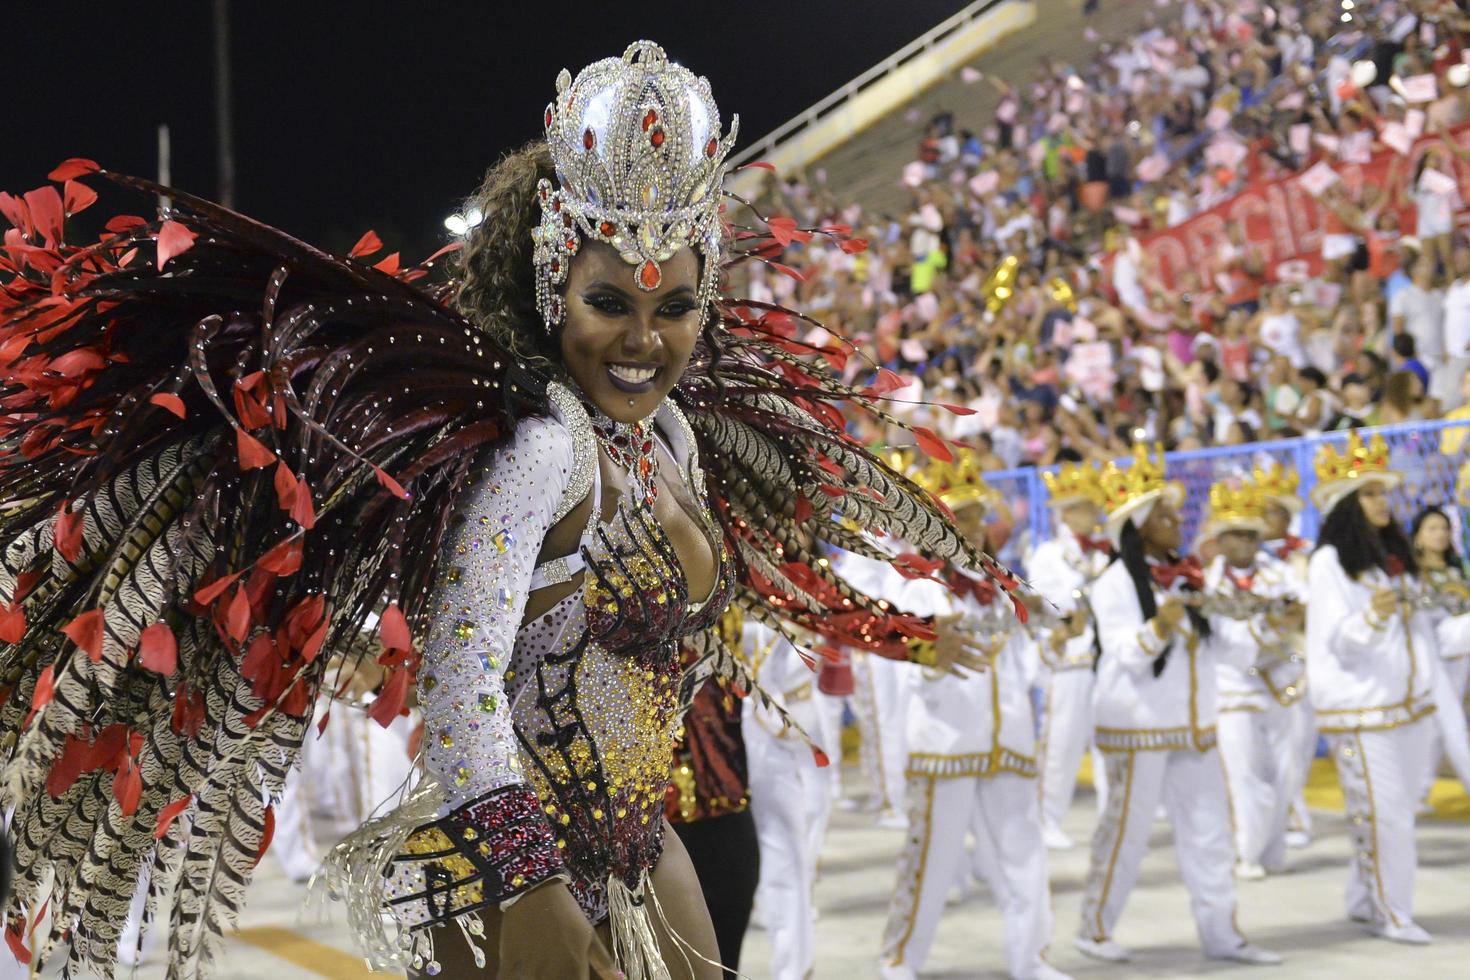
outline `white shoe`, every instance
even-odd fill
[[[1074,938],[1074,946],[1079,952],[1091,958],[1108,962],[1129,962],[1132,958],[1132,951],[1126,947],[1110,939],[1095,940],[1081,936]]]
[[[907,966],[880,965],[879,970],[880,980],[917,980],[917,975],[914,970]]]
[[[1051,850],[1063,851],[1072,849],[1075,845],[1072,839],[1058,826],[1052,823],[1046,823],[1043,828],[1043,839],[1045,847]]]
[[[884,829],[897,830],[906,830],[908,826],[908,820],[905,814],[900,811],[892,809],[887,809],[882,812],[877,821],[877,826]]]
[[[1429,933],[1415,923],[1409,922],[1401,925],[1395,925],[1384,923],[1375,924],[1370,928],[1373,935],[1395,942],[1414,945],[1428,945],[1434,940]]]
[[[1059,970],[1048,963],[1041,961],[1034,970],[1024,976],[1013,975],[1012,980],[1072,980],[1071,976]]]
[[[836,802],[836,808],[843,812],[866,813],[876,812],[881,805],[877,797],[843,797]]]
[[[1253,965],[1280,965],[1284,959],[1278,954],[1248,942],[1243,942],[1238,946],[1223,952],[1206,954],[1208,959],[1230,961]]]
[[[1254,881],[1265,879],[1266,871],[1260,864],[1246,861],[1236,861],[1234,868],[1234,874],[1237,879]]]
[[[1285,835],[1285,843],[1288,848],[1295,849],[1299,849],[1304,848],[1310,845],[1312,840],[1310,833],[1302,830],[1288,830]]]

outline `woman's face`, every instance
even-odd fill
[[[1367,521],[1372,528],[1379,529],[1387,527],[1393,520],[1387,492],[1383,485],[1375,482],[1366,485],[1357,491],[1357,499]]]
[[[1414,545],[1418,550],[1434,554],[1444,554],[1450,546],[1451,530],[1449,522],[1443,515],[1432,514],[1423,520],[1415,536]]]
[[[1139,529],[1143,542],[1150,550],[1161,551],[1176,551],[1181,544],[1182,534],[1178,511],[1168,499],[1159,499]]]
[[[601,242],[586,242],[573,261],[566,288],[566,319],[560,337],[562,359],[570,376],[599,410],[616,421],[631,422],[646,418],[656,410],[684,373],[702,327],[698,305],[699,261],[693,250],[686,247],[661,264],[662,284],[652,292],[641,289],[636,279],[638,267],[625,262],[611,246]]]

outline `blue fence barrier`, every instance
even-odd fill
[[[1391,495],[1395,515],[1405,527],[1422,508],[1433,505],[1446,509],[1462,543],[1467,541],[1465,511],[1470,498],[1470,419],[1406,423],[1358,430],[1366,443],[1375,434],[1382,435],[1391,452],[1391,465],[1405,475],[1404,483]],[[1320,446],[1331,444],[1340,451],[1348,439],[1345,431],[1312,436],[1166,454],[1168,477],[1184,483],[1188,493],[1182,513],[1185,545],[1191,545],[1206,513],[1210,484],[1229,477],[1249,475],[1256,466],[1279,462],[1299,473],[1299,492],[1306,505],[1299,518],[1298,535],[1315,539],[1320,517],[1310,500],[1310,491],[1315,482],[1314,460]],[[1042,474],[1050,468],[1027,467],[984,474],[987,483],[1002,494],[1012,511],[1017,530],[999,557],[1024,571],[1024,556],[1038,543],[1053,534],[1053,519]],[[1131,459],[1119,460],[1119,465],[1131,465]]]

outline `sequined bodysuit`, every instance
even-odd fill
[[[704,602],[692,601],[675,549],[645,502],[625,494],[609,521],[592,520],[570,565],[581,565],[581,584],[544,614],[520,627],[527,595],[546,578],[534,563],[547,530],[585,496],[586,475],[576,472],[591,439],[576,423],[555,418],[522,420],[510,442],[477,474],[443,564],[420,682],[425,724],[426,767],[449,794],[439,820],[416,829],[389,869],[388,898],[400,920],[416,926],[510,900],[549,877],[561,874],[591,921],[606,918],[610,877],[634,890],[662,853],[662,807],[679,721],[680,640],[713,624],[730,597],[729,561],[717,543],[717,582]],[[678,413],[667,407],[658,417],[659,432],[707,511],[691,438]],[[592,492],[598,490],[593,442]]]

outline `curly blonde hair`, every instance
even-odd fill
[[[548,334],[535,303],[535,274],[532,259],[532,230],[540,219],[536,195],[537,182],[543,178],[555,182],[555,173],[546,142],[536,140],[503,156],[488,172],[478,188],[465,203],[464,210],[479,209],[485,218],[468,233],[455,261],[452,304],[496,343],[511,351],[533,370],[549,373],[561,359],[554,338]]]

